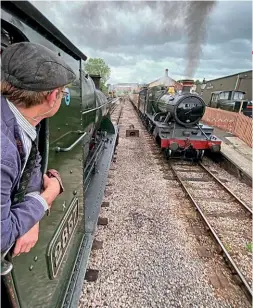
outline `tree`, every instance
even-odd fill
[[[194,82],[195,84],[196,85],[197,85],[201,83],[198,79]]]
[[[106,82],[110,77],[111,70],[110,69],[103,59],[99,58],[89,58],[84,67],[85,72],[86,72],[90,75],[100,75],[101,77],[101,88],[103,92],[107,92],[107,88],[105,84]]]

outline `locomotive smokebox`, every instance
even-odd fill
[[[100,82],[101,76],[99,75],[90,75],[90,76],[92,79],[94,83],[97,90],[101,90],[100,87]]]
[[[183,93],[189,93],[191,88],[194,84],[194,80],[188,79],[184,80],[182,80],[179,82],[183,85],[182,92]]]

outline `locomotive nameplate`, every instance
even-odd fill
[[[50,243],[47,253],[47,258],[49,273],[49,278],[54,279],[58,273],[72,237],[78,224],[79,205],[78,198],[74,197],[67,211],[60,224],[60,225]]]

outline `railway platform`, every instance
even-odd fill
[[[222,142],[221,151],[224,157],[226,158],[233,163],[232,164],[236,166],[245,173],[246,173],[248,177],[252,179],[252,148],[250,148],[247,144],[237,137],[230,133],[222,130],[218,128],[214,128],[214,134],[224,142]]]

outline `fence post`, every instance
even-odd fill
[[[235,133],[237,126],[237,122],[238,122],[242,107],[243,103],[243,102],[241,99],[240,108],[237,114],[237,118],[235,122],[233,134]]]
[[[241,113],[243,102],[244,101],[241,101],[240,106],[239,112],[237,113]]]

